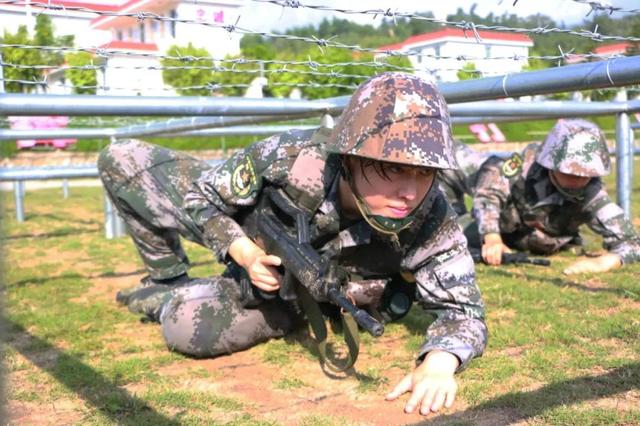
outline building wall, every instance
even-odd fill
[[[468,40],[444,41],[427,45],[418,45],[406,46],[402,51],[413,51],[428,55],[436,56],[440,58],[424,57],[420,58],[413,56],[409,58],[414,68],[424,74],[433,74],[440,81],[458,81],[457,71],[461,69],[469,62],[473,62],[477,70],[481,72],[483,76],[491,76],[517,72],[521,71],[523,66],[527,65],[528,47],[520,45],[511,45],[503,43],[478,43],[472,38]],[[472,58],[492,58],[503,57],[508,59],[475,59],[463,60],[458,58],[462,56]],[[510,59],[515,55],[524,58],[516,60]],[[436,70],[433,73],[428,70]]]
[[[42,11],[37,8],[0,6],[0,30],[15,33],[20,25],[25,25],[33,35],[36,19],[36,13],[43,13],[49,15],[52,19],[52,23],[54,27],[54,33],[57,36],[68,35],[74,35],[76,44],[78,47],[94,46],[106,43],[110,40],[110,32],[102,30],[91,30],[89,27],[91,19],[96,15],[86,13],[66,11]]]

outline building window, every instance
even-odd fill
[[[128,39],[129,41],[133,41],[134,39],[134,30],[133,28],[129,28],[128,31]]]
[[[155,34],[159,32],[159,22],[154,20],[154,21],[151,22],[151,32]]]
[[[122,30],[117,30],[116,33],[116,40],[121,41],[123,40],[123,34]]]
[[[434,47],[434,56],[436,57],[440,57],[440,45],[438,45]]]
[[[140,22],[139,27],[140,37],[140,41],[141,43],[145,43],[146,42],[145,31],[145,27],[144,22]]]
[[[486,58],[490,58],[491,56],[491,46],[489,45],[485,45],[485,56]]]

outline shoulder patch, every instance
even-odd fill
[[[257,185],[257,179],[254,164],[250,156],[245,156],[232,172],[231,181],[231,189],[235,195],[241,198],[247,198],[255,189]]]
[[[502,170],[503,175],[507,177],[512,177],[519,173],[522,169],[523,163],[523,159],[519,154],[515,153],[503,163]]]

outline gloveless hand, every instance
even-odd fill
[[[458,357],[448,352],[436,350],[429,353],[421,364],[412,372],[404,377],[386,397],[385,400],[394,400],[406,392],[412,392],[403,410],[407,413],[412,413],[417,407],[421,415],[426,415],[432,412],[436,412],[443,407],[450,408],[453,404],[457,390],[457,385],[454,374],[459,364]]]
[[[247,237],[241,237],[233,242],[229,248],[229,255],[242,267],[246,270],[253,285],[266,292],[271,292],[279,289],[280,285],[280,276],[276,267],[281,265],[281,259],[277,256],[265,254],[264,250]]]
[[[503,242],[499,233],[489,233],[484,236],[484,242],[482,246],[482,257],[485,262],[490,265],[500,265],[502,261],[502,253],[511,253],[511,250]]]

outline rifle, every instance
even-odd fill
[[[502,257],[501,264],[531,264],[541,266],[550,266],[551,263],[549,259],[529,257],[526,253],[520,252],[513,253],[502,253]],[[482,257],[480,250],[474,249],[469,249],[474,263],[486,263]]]
[[[358,308],[340,292],[340,284],[332,256],[322,256],[310,245],[309,216],[305,211],[294,205],[282,191],[272,187],[265,187],[259,205],[255,224],[257,232],[256,239],[268,254],[278,256],[282,261],[284,276],[278,294],[284,300],[289,301],[297,299],[295,284],[298,283],[304,287],[315,301],[330,301],[352,316],[356,323],[376,338],[384,334],[384,326],[367,312]],[[295,228],[296,236],[291,236],[292,228]]]

